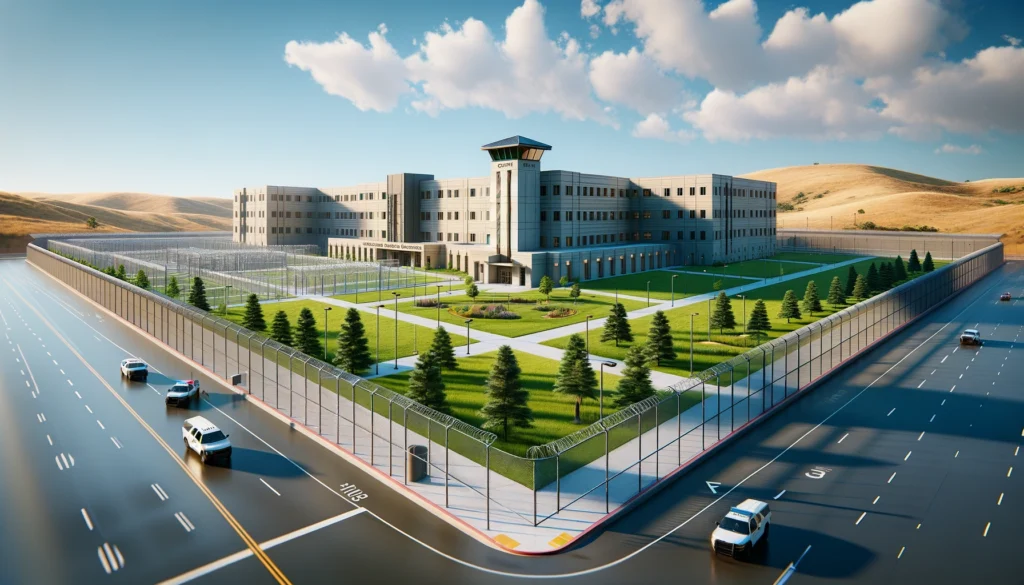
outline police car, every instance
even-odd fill
[[[129,380],[138,379],[145,381],[148,376],[148,367],[144,361],[136,358],[123,359],[120,366],[121,375]]]
[[[182,430],[185,447],[199,455],[201,461],[205,464],[215,460],[229,463],[232,450],[228,435],[222,432],[218,427],[202,416],[195,416],[184,421]]]
[[[168,406],[188,406],[192,400],[199,400],[200,384],[198,380],[181,380],[174,383],[168,390],[166,396],[165,401]]]
[[[771,518],[771,512],[767,503],[751,499],[747,499],[729,511],[722,520],[716,523],[716,527],[711,536],[712,549],[716,553],[734,557],[748,557],[754,552],[755,548],[762,548],[767,544]]]

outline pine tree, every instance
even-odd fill
[[[812,316],[814,312],[820,312],[823,310],[821,305],[820,298],[815,281],[812,280],[808,282],[802,302],[802,309]]]
[[[927,273],[933,271],[935,267],[930,251],[928,251],[923,262],[922,267],[923,272]]]
[[[564,288],[564,287],[568,286],[569,280],[567,276],[562,276],[559,280],[559,285]]]
[[[583,399],[588,398],[593,399],[597,385],[596,376],[587,357],[586,342],[580,334],[572,334],[563,354],[553,391],[562,394],[575,398],[574,421],[577,425],[582,422],[580,416],[580,409]]]
[[[354,308],[348,308],[338,338],[338,348],[334,363],[341,369],[356,375],[366,372],[374,362],[371,356],[364,326],[361,320],[360,312]]]
[[[838,276],[834,276],[831,282],[828,294],[827,301],[832,307],[834,309],[846,302],[842,285]]]
[[[602,342],[614,340],[617,348],[619,341],[633,341],[630,324],[627,319],[627,313],[624,307],[621,303],[615,303],[612,308],[609,317],[605,320],[604,329],[600,339]]]
[[[136,274],[134,281],[134,284],[140,288],[145,289],[149,289],[150,283],[148,277],[145,272],[140,268]]]
[[[468,275],[464,278],[464,283],[467,287],[474,283],[474,281],[472,277]]]
[[[893,269],[893,275],[894,283],[899,283],[905,281],[908,276],[906,268],[903,259],[899,256],[897,256],[894,262]]]
[[[437,363],[441,368],[451,370],[457,368],[457,363],[451,338],[444,327],[440,325],[435,332],[432,344],[428,353],[432,354]]]
[[[573,298],[573,302],[575,305],[577,300],[581,295],[581,291],[580,286],[578,282],[574,282],[570,290],[569,296]]]
[[[634,345],[628,350],[624,361],[626,366],[623,371],[623,376],[619,383],[615,402],[616,406],[623,408],[655,395],[655,391],[650,379],[650,369],[647,364],[649,357],[645,348],[639,345]]]
[[[853,292],[853,297],[862,300],[866,298],[871,294],[868,286],[866,277],[859,274]]]
[[[869,267],[867,274],[866,281],[869,293],[874,294],[880,291],[881,283],[878,270],[874,262],[872,262]]]
[[[646,351],[649,360],[654,361],[656,365],[660,366],[662,361],[675,359],[676,353],[671,332],[671,325],[664,312],[659,310],[654,314],[648,334]]]
[[[119,264],[115,273],[115,277],[123,281],[127,281],[127,276],[125,267],[123,264]]]
[[[889,290],[892,286],[894,280],[893,275],[893,270],[891,264],[887,262],[883,262],[879,270],[879,277],[881,290]]]
[[[278,311],[273,320],[271,328],[271,338],[281,344],[287,346],[293,345],[293,339],[291,326],[285,311]]]
[[[258,297],[254,292],[247,297],[245,310],[242,321],[242,325],[247,328],[254,331],[265,331],[267,327]]]
[[[210,311],[210,306],[206,297],[204,281],[198,276],[193,278],[192,286],[189,292],[189,296],[188,301],[190,305],[205,311]]]
[[[180,295],[180,290],[176,276],[172,275],[169,280],[165,289],[165,293],[168,297],[177,299]]]
[[[711,328],[720,328],[720,333],[724,333],[725,328],[733,329],[736,325],[735,317],[732,311],[730,300],[724,291],[719,293],[716,299],[715,307],[711,316],[711,320],[710,324]]]
[[[921,265],[916,249],[912,249],[910,256],[908,261],[907,268],[908,273],[915,273],[921,271]]]
[[[802,315],[801,315],[798,301],[793,290],[787,290],[784,296],[778,316],[780,318],[785,318],[789,324],[792,318],[800,319]]]
[[[324,350],[320,340],[320,336],[316,328],[316,321],[311,310],[307,307],[303,307],[298,318],[296,327],[297,331],[296,342],[299,349],[305,354],[313,357],[317,357],[322,354]]]
[[[764,335],[767,331],[771,330],[771,325],[767,309],[763,300],[759,299],[755,302],[747,326],[748,331],[752,331],[759,336]]]
[[[533,416],[528,404],[529,393],[522,388],[520,367],[511,346],[503,345],[500,347],[486,383],[487,401],[479,412],[485,420],[481,427],[487,430],[501,430],[503,439],[507,440],[510,426],[525,428],[532,426]]]
[[[550,302],[550,294],[553,290],[554,284],[552,280],[549,276],[545,275],[542,278],[539,284],[538,291],[546,296],[547,302]]]
[[[853,265],[850,264],[847,277],[845,284],[844,296],[849,297],[853,296],[854,290],[855,285],[858,277],[858,273]]]
[[[432,352],[427,352],[420,355],[417,360],[414,369],[410,375],[407,397],[425,406],[444,413],[449,410],[440,365],[433,358]]]
[[[475,299],[479,294],[479,290],[476,284],[471,282],[466,289],[466,294],[471,300],[475,300]]]

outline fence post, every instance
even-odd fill
[[[489,456],[490,443],[486,443],[485,448],[485,459],[486,481],[486,486],[485,490],[486,496],[486,526],[489,531],[490,529],[490,479]]]
[[[393,398],[389,398],[388,415],[388,431],[389,429],[388,437],[389,447],[388,451],[389,459],[389,476],[393,476],[393,429],[392,414]]]
[[[339,373],[336,377],[336,386],[335,390],[336,398],[336,444],[341,445],[340,436],[340,429],[342,421],[342,418],[340,414],[340,388],[341,374]]]
[[[701,401],[700,399],[701,407],[701,429],[702,447],[701,451],[706,450],[705,444],[706,424],[705,426],[706,420],[706,389],[705,382],[701,379]]]
[[[404,435],[403,444],[403,458],[408,458],[408,427],[407,423],[408,405],[403,406],[403,431]],[[408,485],[408,469],[403,470],[403,477],[405,485]]]
[[[677,405],[676,409],[677,413],[677,436],[676,440],[677,444],[677,466],[681,466],[681,414],[682,416],[681,407],[681,392],[675,392]]]
[[[637,462],[638,472],[638,494],[642,489],[642,416],[639,412],[637,415],[638,423],[637,427],[638,431],[638,458]]]
[[[610,473],[609,450],[609,431],[603,420],[601,424],[604,430],[605,438],[605,478],[606,514],[608,514],[610,510],[610,491],[609,480]]]
[[[561,478],[560,469],[560,453],[556,450],[555,460],[556,462],[556,513],[560,511],[560,476]]]
[[[445,507],[449,508],[449,434],[451,423],[448,423],[445,428],[445,467],[444,471],[445,475]]]
[[[373,388],[370,393],[370,420],[371,424],[370,435],[370,463],[372,468],[374,466],[375,458],[374,456],[375,452],[375,422],[374,399],[376,388]],[[446,500],[446,507],[447,505],[447,498]]]
[[[537,459],[532,460],[533,464],[533,524],[536,528],[537,525],[538,505],[537,493],[538,489],[537,482]]]
[[[658,481],[660,474],[659,466],[660,464],[660,429],[659,402],[655,402],[655,429],[656,433],[655,452],[655,481]]]

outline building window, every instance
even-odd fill
[[[705,240],[706,238],[706,232],[704,231],[700,231],[700,240]]]
[[[566,196],[572,196],[573,194],[573,188],[571,185],[567,185],[566,188]]]
[[[546,185],[541,185],[540,188],[540,196],[547,196],[547,189]]]
[[[559,248],[560,246],[560,237],[556,236],[555,235],[552,239],[553,247],[555,248]]]
[[[438,220],[442,220],[444,219],[443,214],[443,212],[439,212],[441,211],[437,212],[436,211],[437,219]]]
[[[455,212],[454,213],[454,219],[457,220],[459,219],[459,212],[457,211]]]
[[[559,196],[560,194],[560,185],[553,185],[552,190],[552,195],[555,196]]]
[[[663,210],[662,215],[663,219],[669,219],[671,218],[671,214],[670,210]]]
[[[701,211],[700,209],[700,217],[701,219],[705,219],[706,217],[706,210],[702,209]]]
[[[684,195],[684,188],[680,187],[678,189],[677,187],[677,191],[676,195],[678,196],[680,196]]]
[[[540,221],[546,221],[546,211],[541,211],[540,214]]]
[[[695,240],[695,231],[690,231],[690,239],[691,241]]]
[[[457,242],[459,241],[459,233],[454,233],[454,241]]]
[[[706,195],[706,187],[702,186],[700,188],[700,195]]]
[[[670,232],[668,231],[664,231],[663,230],[661,239],[664,240],[669,240],[670,238]]]
[[[650,219],[651,217],[651,212],[648,210],[646,210],[642,212],[643,216],[643,219]]]
[[[553,221],[560,221],[560,211],[554,211],[553,214]],[[542,212],[542,222],[544,217],[544,212]]]
[[[470,191],[470,197],[476,197],[476,190],[475,188],[471,188]]]
[[[646,230],[643,234],[643,239],[646,240],[651,240],[652,238],[652,236],[651,232],[647,231]]]
[[[625,190],[623,189],[619,189],[618,192],[618,196],[621,198],[625,197]]]
[[[459,196],[459,190],[455,189],[457,190],[454,190],[454,198],[458,198]]]
[[[476,218],[476,213],[475,211],[471,211],[470,214],[470,220],[475,220]]]
[[[651,195],[651,190],[649,189],[643,189],[643,196],[646,197],[650,197]]]
[[[670,188],[664,188],[663,191],[663,196],[668,197],[670,196]]]
[[[437,241],[442,242],[440,241],[444,241],[443,237],[443,233],[438,232],[437,235]]]
[[[546,248],[546,237],[542,235],[539,238],[539,247],[542,248]],[[473,240],[471,236],[471,241]]]
[[[566,248],[567,247],[572,247],[572,242],[573,238],[571,236],[567,236],[565,239]]]

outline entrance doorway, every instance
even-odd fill
[[[509,268],[499,268],[498,273],[498,282],[502,284],[512,284],[512,270]]]
[[[520,267],[519,272],[519,285],[521,286],[525,286],[526,278],[526,268],[524,267]]]

